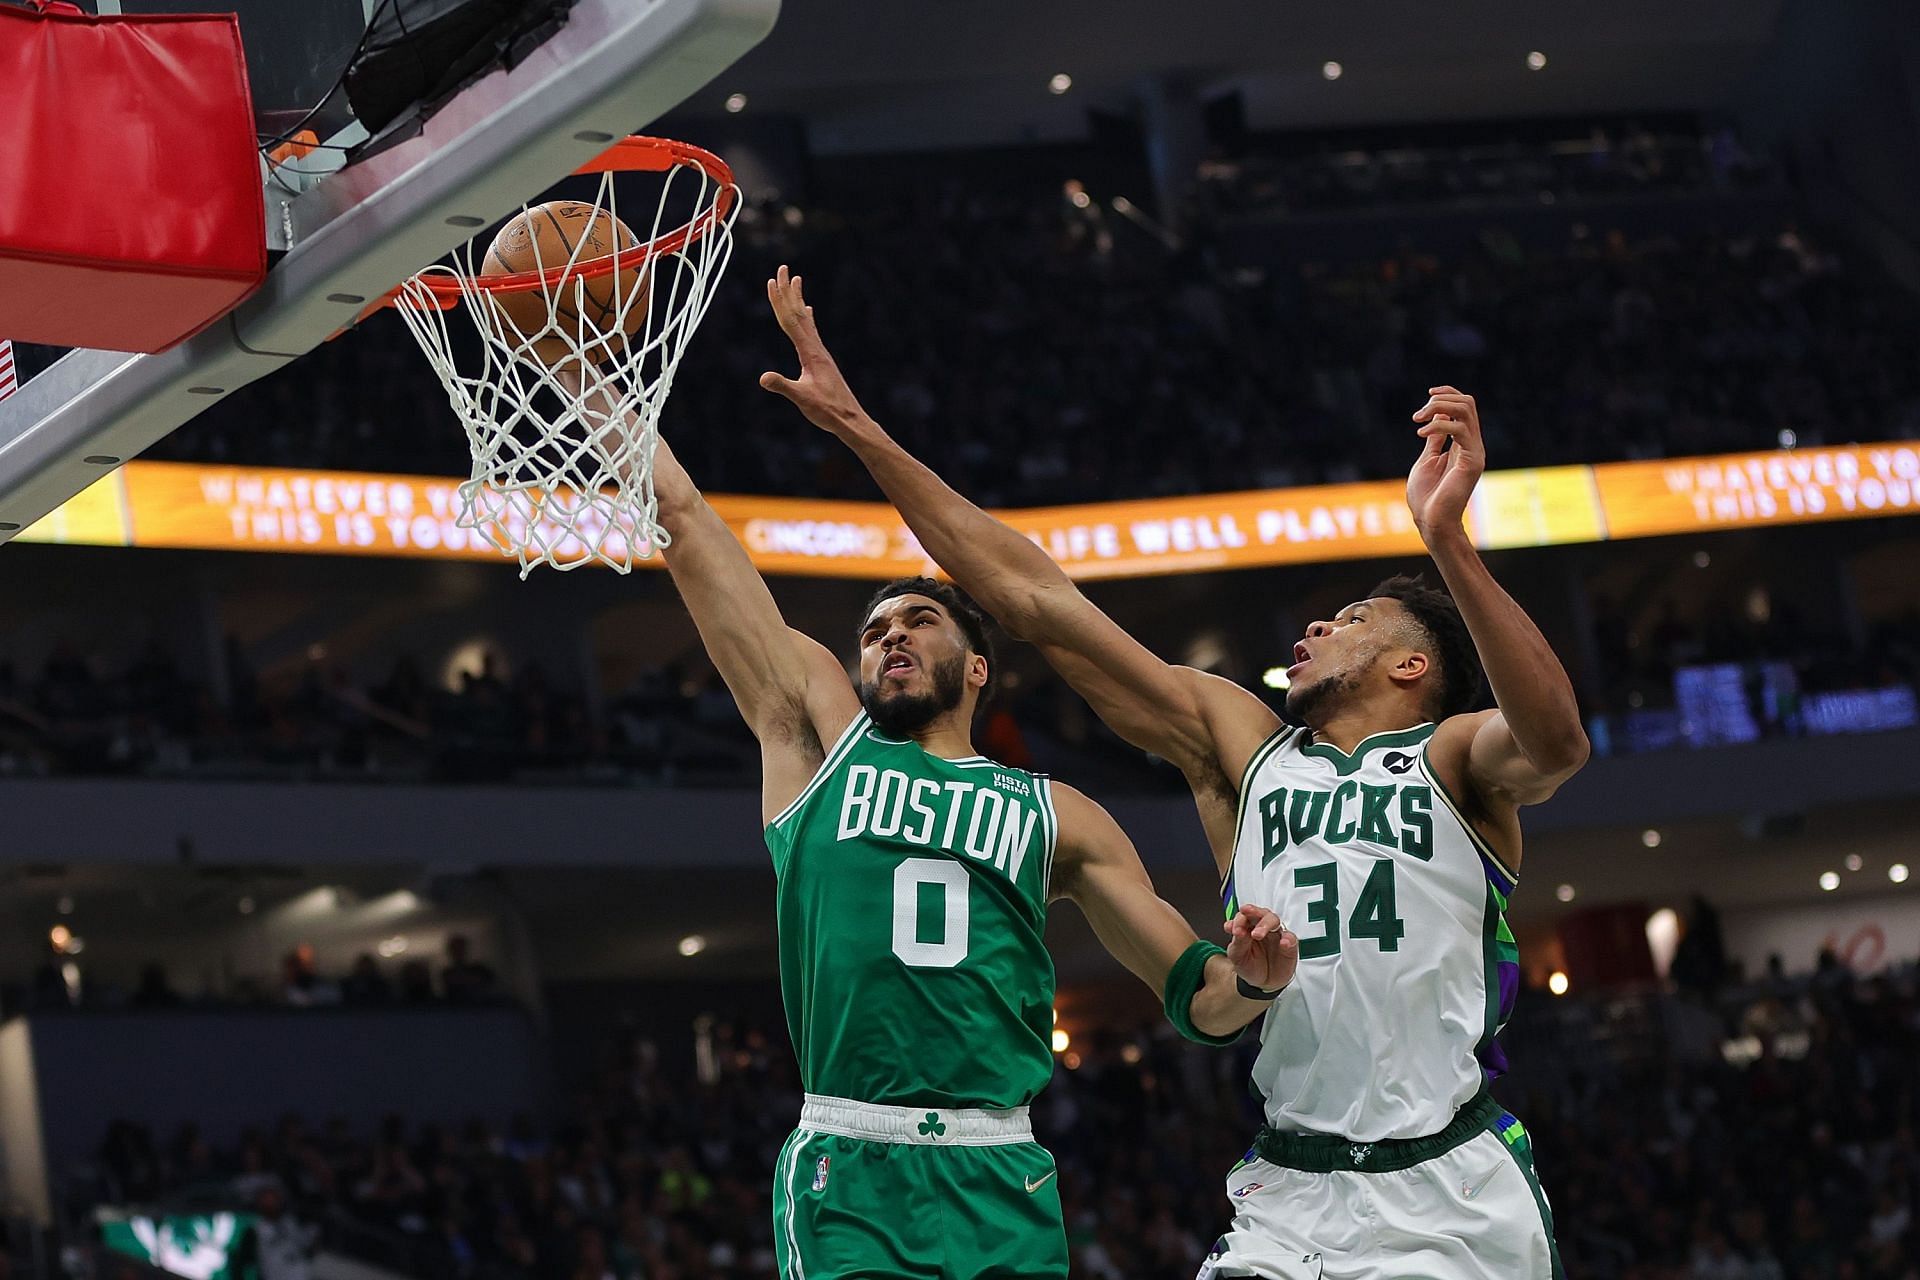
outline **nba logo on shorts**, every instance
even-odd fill
[[[1261,1189],[1264,1184],[1257,1182],[1252,1182],[1233,1191],[1232,1194],[1235,1198],[1243,1198]]]
[[[819,1192],[825,1189],[829,1175],[830,1157],[823,1155],[818,1159],[814,1176],[812,1182],[812,1191]]]

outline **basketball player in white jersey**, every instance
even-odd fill
[[[1524,1128],[1487,1096],[1487,1082],[1504,1067],[1494,1036],[1512,1010],[1518,957],[1503,915],[1521,857],[1519,807],[1544,801],[1586,761],[1589,748],[1566,672],[1537,628],[1491,576],[1463,531],[1464,512],[1486,461],[1476,403],[1453,387],[1437,387],[1413,418],[1424,447],[1409,476],[1406,501],[1450,595],[1401,577],[1310,626],[1294,651],[1285,723],[1256,696],[1227,680],[1159,660],[1086,599],[1044,551],[968,502],[903,450],[863,410],[821,342],[797,279],[782,270],[769,292],[802,366],[797,381],[769,372],[761,382],[855,450],[930,555],[1016,636],[1033,642],[1118,734],[1179,766],[1190,782],[1222,876],[1228,915],[1243,897],[1269,904],[1301,939],[1297,971],[1264,1016],[1254,1078],[1267,1123],[1227,1181],[1232,1223],[1201,1268],[1201,1277],[1256,1276],[1303,1280],[1549,1280],[1562,1272]],[[1473,712],[1482,664],[1499,709]]]

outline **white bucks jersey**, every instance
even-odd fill
[[[1517,952],[1503,914],[1515,880],[1478,836],[1426,762],[1433,724],[1368,737],[1349,755],[1298,728],[1282,728],[1255,753],[1242,780],[1235,850],[1222,895],[1230,917],[1242,902],[1270,908],[1301,938],[1297,977],[1265,1016],[1252,1080],[1273,1129],[1336,1135],[1362,1142],[1433,1135],[1505,1065],[1493,1038],[1509,1014],[1518,979]]]

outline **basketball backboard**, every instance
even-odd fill
[[[264,171],[269,246],[281,251],[259,293],[206,331],[159,355],[72,351],[0,403],[0,543],[229,393],[289,363],[353,322],[368,304],[629,133],[637,132],[710,81],[771,31],[780,0],[575,0],[558,30],[508,70],[494,70],[469,85],[428,118],[418,134],[357,159],[330,147]],[[335,88],[379,0],[99,0],[86,6],[104,13],[233,11],[239,14],[259,132],[268,140],[304,127],[336,149],[366,138]]]
[[[313,108],[329,95],[382,0],[302,0],[298,5],[279,0],[226,0],[222,4],[201,0],[78,0],[80,7],[96,14],[187,14],[229,10],[239,17],[257,121],[264,131],[279,128]]]
[[[211,6],[206,0],[83,0],[81,6],[102,14],[202,13],[211,8],[236,13],[240,22],[257,132],[265,141],[309,129],[327,147],[284,167],[278,177],[297,189],[313,185],[308,177],[338,168],[345,159],[342,149],[365,140],[367,132],[356,125],[340,87],[341,73],[351,60],[376,12],[386,0],[306,0],[294,5],[281,0],[228,0]],[[288,246],[273,242],[276,228],[268,226],[271,247],[282,250]]]

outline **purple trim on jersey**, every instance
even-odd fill
[[[1510,1069],[1507,1057],[1500,1043],[1496,1039],[1488,1042],[1484,1048],[1479,1051],[1478,1056],[1485,1077],[1490,1083],[1505,1075]]]
[[[1499,989],[1498,1018],[1497,1027],[1503,1029],[1513,1012],[1520,984],[1520,968],[1516,960],[1500,959],[1496,964]],[[1485,1074],[1489,1081],[1499,1078],[1509,1070],[1509,1062],[1498,1041],[1497,1036],[1488,1040],[1478,1055]]]
[[[1508,1060],[1496,1037],[1514,1013],[1520,982],[1517,946],[1504,918],[1504,913],[1516,882],[1482,851],[1480,860],[1500,914],[1492,942],[1498,991],[1494,1032],[1477,1052],[1487,1080],[1497,1079],[1509,1070]]]
[[[1496,963],[1499,987],[1498,1026],[1503,1029],[1513,1012],[1520,984],[1520,967],[1516,961],[1501,960]],[[1488,1041],[1478,1056],[1488,1081],[1498,1078],[1509,1071],[1509,1062],[1497,1038],[1497,1032],[1496,1037]]]
[[[1503,911],[1517,884],[1516,880],[1510,877],[1492,860],[1483,852],[1479,852],[1479,857],[1487,878],[1499,894]]]

